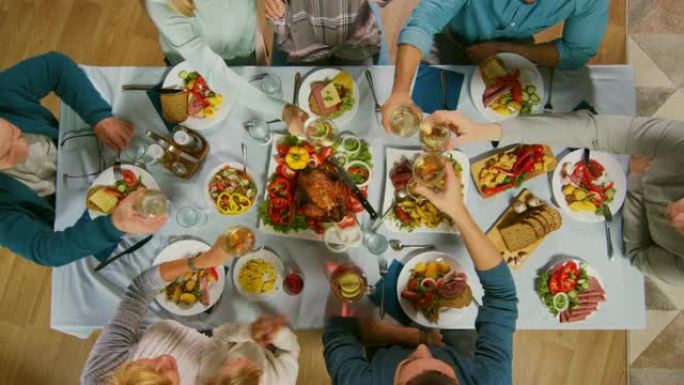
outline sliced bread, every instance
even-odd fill
[[[162,109],[162,116],[168,123],[175,124],[184,122],[188,117],[188,92],[180,92],[176,93],[161,93],[160,98]]]
[[[524,248],[532,244],[538,240],[537,234],[531,224],[517,222],[507,226],[499,228],[500,233],[507,247],[510,251],[516,251]]]

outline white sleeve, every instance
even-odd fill
[[[274,353],[275,359],[272,363],[279,380],[279,384],[286,385],[295,385],[297,380],[300,349],[296,335],[288,327],[284,327],[279,330],[274,338],[273,344],[276,349]]]

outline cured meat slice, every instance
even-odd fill
[[[606,293],[605,292],[596,278],[592,276],[589,276],[589,291],[596,291],[601,293],[602,294]]]

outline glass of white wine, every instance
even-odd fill
[[[451,131],[448,125],[444,123],[429,121],[429,120],[422,123],[420,127],[420,139],[424,151],[429,152],[444,152],[448,150],[451,137]]]
[[[255,243],[255,235],[252,230],[244,226],[235,226],[226,230],[224,234],[223,248],[228,253],[235,257],[240,257],[247,254],[253,250]]]
[[[442,155],[438,153],[424,153],[415,160],[413,167],[413,177],[417,182],[426,187],[436,189],[445,178],[446,168],[446,161]]]
[[[160,191],[148,189],[134,202],[133,209],[140,215],[144,217],[153,217],[162,215],[168,212],[168,199]]]
[[[396,134],[403,137],[409,137],[414,135],[419,131],[422,120],[422,111],[416,104],[401,104],[393,109],[391,113],[391,119],[390,123],[391,131]]]

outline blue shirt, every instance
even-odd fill
[[[422,0],[413,12],[399,36],[399,44],[408,44],[416,47],[427,54],[432,44],[433,36],[447,27],[453,34],[462,38],[469,44],[495,40],[520,40],[532,38],[534,34],[565,20],[562,38],[553,41],[559,53],[558,69],[576,69],[582,67],[596,54],[607,27],[609,0],[538,0],[531,4],[526,4],[521,0]]]
[[[94,220],[84,219],[64,231],[53,231],[54,209],[50,203],[25,185],[0,171],[0,247],[6,247],[18,254],[38,264],[52,266],[59,266],[106,249],[116,244],[124,234],[113,225],[109,216],[102,216]],[[90,125],[94,125],[103,119],[112,116],[111,107],[102,98],[82,70],[70,59],[61,53],[51,52],[24,61],[0,73],[0,116],[17,126],[23,133],[40,134],[57,141],[59,135],[58,122],[48,110],[40,104],[40,100],[51,92],[55,93]]]
[[[502,261],[497,267],[486,271],[478,271],[478,275],[485,291],[485,295],[475,323],[478,335],[473,359],[462,358],[450,347],[429,349],[433,356],[451,365],[455,370],[461,385],[512,385],[512,341],[517,315],[517,301],[514,283],[508,266]],[[400,346],[391,346],[377,350],[370,361],[366,357],[357,320],[352,318],[332,318],[326,325],[323,337],[325,359],[328,372],[331,376],[333,385],[392,385],[396,368],[400,362],[408,357],[416,349]]]

